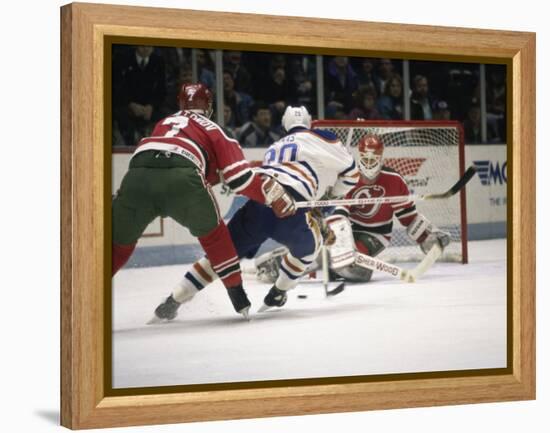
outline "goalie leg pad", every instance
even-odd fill
[[[351,265],[353,266],[347,266],[343,268],[334,271],[337,275],[345,279],[345,281],[358,283],[361,282],[368,282],[371,280],[373,271],[369,269],[360,268],[360,267]]]
[[[353,234],[350,222],[345,216],[339,215],[326,218],[326,223],[329,229],[333,234],[334,240],[331,245],[327,246],[330,257],[330,265],[331,269],[339,269],[344,267],[353,263],[355,259],[355,251]]]
[[[284,255],[285,255],[290,251],[285,247],[279,247],[269,252],[262,254],[255,259],[256,277],[259,281],[274,284],[279,275],[279,269]]]

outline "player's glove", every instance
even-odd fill
[[[438,243],[442,251],[447,246],[448,246],[451,240],[450,234],[439,229],[435,229],[428,234],[425,239],[421,242],[420,247],[425,254],[426,254],[430,251],[434,244]]]
[[[262,185],[262,189],[265,197],[265,204],[271,207],[277,217],[282,218],[293,215],[296,211],[295,202],[292,196],[288,194],[282,185],[270,177],[266,177]]]

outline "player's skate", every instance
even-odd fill
[[[234,308],[237,313],[242,314],[245,319],[250,320],[249,312],[251,305],[246,293],[243,288],[241,284],[227,289],[229,296]]]
[[[259,308],[258,312],[263,312],[267,310],[272,307],[282,307],[286,303],[287,299],[287,292],[279,289],[275,286],[273,286],[265,297],[264,300],[264,304]]]
[[[158,324],[173,320],[177,315],[177,311],[182,304],[188,302],[193,299],[198,292],[197,288],[191,284],[190,285],[186,279],[183,279],[174,290],[172,294],[159,305],[156,309],[153,318],[146,324]]]
[[[147,324],[155,324],[173,320],[177,315],[177,311],[181,305],[181,304],[174,299],[172,295],[171,295],[163,301],[155,310],[154,317]]]

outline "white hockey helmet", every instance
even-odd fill
[[[296,127],[304,127],[308,129],[311,127],[311,116],[307,110],[304,106],[297,107],[287,106],[282,118],[282,124],[284,128],[287,132]]]
[[[377,178],[381,170],[383,163],[384,144],[379,136],[372,134],[368,134],[360,139],[358,144],[359,162],[359,168],[361,172],[367,179],[372,181]]]

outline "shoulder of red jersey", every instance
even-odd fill
[[[215,132],[219,133],[228,141],[238,144],[238,141],[228,136],[222,127],[221,127],[216,123],[205,116],[191,111],[186,110],[178,113],[179,115],[183,115],[187,117],[191,120],[196,123],[200,126],[207,132]]]

